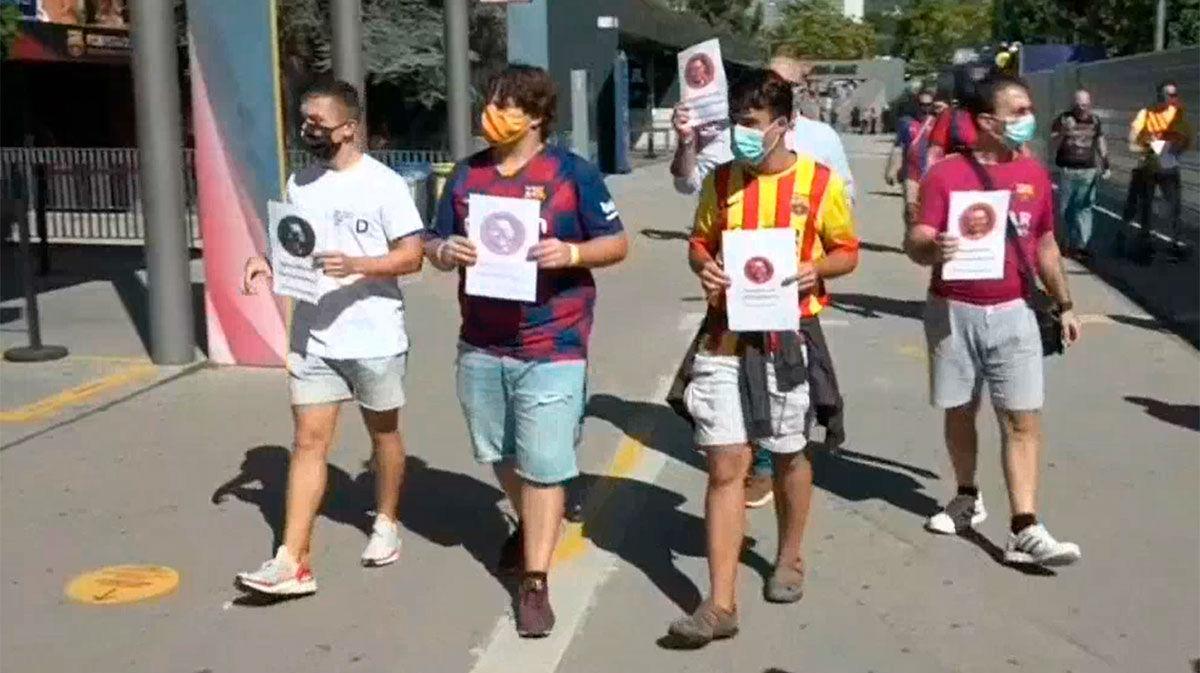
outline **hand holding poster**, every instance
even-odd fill
[[[959,239],[958,250],[953,258],[942,265],[941,275],[944,280],[970,280],[1001,279],[1004,273],[1007,222],[1011,192],[1004,190],[992,191],[973,191],[951,192],[947,232]]]
[[[530,248],[539,241],[540,229],[540,201],[470,193],[468,204],[467,230],[469,239],[475,244],[477,251],[477,263],[466,270],[465,291],[467,295],[531,302],[536,300],[537,276],[537,263],[528,259]]]
[[[293,204],[268,201],[269,239],[274,280],[273,287],[274,294],[290,297],[314,304],[318,302],[322,293],[319,287],[320,271],[313,256],[314,252],[322,249],[317,234],[318,229],[310,223],[310,218]]]
[[[723,232],[722,247],[726,272],[733,284],[725,292],[730,329],[737,332],[754,331],[793,331],[799,329],[800,313],[797,286],[783,282],[798,273],[798,260],[795,230],[790,228],[749,231],[727,231]]]
[[[682,101],[686,106],[690,117],[688,125],[693,128],[716,122],[723,124],[727,122],[729,114],[728,99],[728,86],[720,51],[719,40],[713,39],[692,46],[678,54],[679,80],[682,84]]]

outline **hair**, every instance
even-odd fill
[[[512,64],[491,77],[487,86],[487,102],[497,102],[501,105],[507,105],[509,101],[532,118],[541,119],[540,133],[543,141],[547,138],[554,122],[557,105],[557,90],[554,82],[547,71],[539,67],[523,64]]]
[[[768,70],[753,70],[740,78],[734,83],[729,92],[730,110],[731,116],[752,109],[763,109],[770,113],[772,119],[791,116],[793,109],[793,85],[776,73]]]
[[[355,86],[347,81],[329,78],[325,78],[316,81],[305,90],[302,96],[302,100],[307,100],[316,97],[329,97],[334,99],[342,105],[346,112],[348,119],[359,121],[361,117],[361,108],[359,94]]]
[[[1001,93],[1013,88],[1019,88],[1027,93],[1029,92],[1029,85],[1022,79],[1015,76],[999,73],[995,73],[981,81],[975,87],[974,95],[963,102],[963,107],[974,116],[994,113],[997,99]]]

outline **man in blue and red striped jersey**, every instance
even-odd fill
[[[437,269],[460,271],[459,297],[462,317],[456,385],[478,462],[491,464],[520,519],[516,530],[501,548],[498,572],[523,570],[516,615],[517,632],[524,637],[547,636],[554,623],[546,576],[564,512],[564,483],[578,474],[575,451],[584,411],[587,353],[597,289],[590,269],[617,264],[627,255],[627,241],[619,215],[598,170],[580,156],[546,143],[556,107],[556,88],[547,71],[532,66],[512,65],[491,80],[481,126],[491,147],[458,163],[444,189],[426,245],[426,255]],[[537,200],[546,226],[529,254],[538,266],[536,300],[528,303],[466,295],[464,269],[477,261],[475,246],[465,235],[470,193]]]

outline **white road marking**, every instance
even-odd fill
[[[1102,213],[1118,221],[1122,221],[1123,217],[1112,211],[1104,207],[1094,204],[1093,209]],[[1175,239],[1151,229],[1150,234],[1162,241],[1167,242],[1173,242]],[[1126,225],[1136,229],[1143,229],[1143,225],[1139,223],[1130,221]]]
[[[698,329],[701,322],[706,314],[703,312],[691,312],[681,315],[678,325],[679,332],[692,332]]]
[[[512,613],[500,617],[472,669],[471,673],[554,673],[593,605],[598,591],[616,569],[618,559],[615,554],[589,544],[588,550],[581,556],[553,569],[550,574],[551,596],[556,618],[555,628],[547,638],[536,640],[521,639],[516,633]],[[643,449],[638,464],[625,478],[654,483],[667,461],[665,454],[659,451]],[[665,397],[673,380],[673,376],[664,376],[659,381],[653,400]]]

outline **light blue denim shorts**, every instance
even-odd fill
[[[466,420],[477,462],[490,464],[508,460],[514,460],[516,471],[523,479],[540,484],[558,484],[578,475],[576,451],[581,432],[586,400],[586,360],[542,362],[503,357],[460,343],[457,364],[457,392]]]

